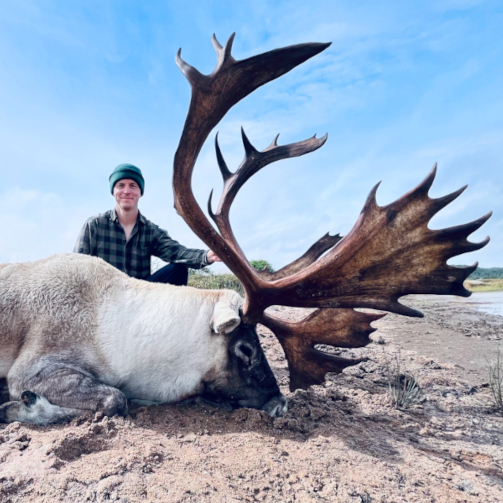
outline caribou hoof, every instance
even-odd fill
[[[128,413],[128,406],[126,397],[120,390],[116,389],[112,389],[109,395],[107,396],[101,401],[97,410],[101,412],[106,416],[111,417],[117,415],[125,417]]]
[[[281,417],[287,412],[288,408],[288,404],[287,400],[284,395],[280,394],[280,395],[273,398],[268,402],[264,405],[262,409],[266,411],[271,417]]]
[[[21,400],[27,408],[31,408],[37,401],[39,395],[28,390],[26,390],[22,392],[21,396]]]

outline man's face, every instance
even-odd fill
[[[141,190],[137,182],[131,179],[120,179],[115,185],[113,190],[113,194],[116,200],[118,206],[123,210],[127,211],[137,207],[139,200],[141,196]]]

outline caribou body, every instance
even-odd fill
[[[0,265],[0,378],[7,378],[11,401],[0,406],[0,422],[20,421],[42,424],[68,420],[81,414],[83,410],[102,411],[107,415],[127,414],[127,399],[146,404],[176,402],[199,394],[237,406],[263,408],[273,415],[282,415],[286,410],[286,401],[281,394],[263,353],[254,329],[241,324],[240,311],[243,300],[236,292],[225,290],[212,291],[152,283],[131,278],[98,258],[77,254],[55,255],[33,263]]]

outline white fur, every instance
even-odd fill
[[[187,287],[169,287],[162,284],[148,289],[130,289],[104,303],[100,309],[98,337],[100,348],[110,368],[110,374],[102,377],[105,383],[119,387],[128,397],[156,402],[170,402],[194,393],[201,384],[203,376],[213,369],[223,366],[227,357],[227,338],[217,333],[211,323],[216,306],[226,305],[226,313],[219,309],[221,319],[239,320],[238,306],[232,307],[237,295],[232,292],[226,292],[217,297],[206,294],[200,295],[198,290]]]
[[[209,291],[151,283],[130,278],[98,258],[76,254],[53,256],[43,260],[26,264],[11,264],[0,266],[0,377],[5,377],[15,367],[45,355],[77,356],[87,364],[101,382],[121,389],[129,398],[151,402],[172,402],[198,392],[201,388],[203,377],[210,372],[218,372],[225,366],[227,359],[227,333],[240,324],[239,310],[244,300],[235,292],[223,290]]]
[[[24,411],[18,416],[18,421],[23,422],[43,425],[55,422],[59,420],[66,420],[70,417],[79,415],[81,411],[77,409],[73,409],[63,408],[52,404],[44,397],[39,395],[35,404],[28,408],[24,406],[20,407],[20,411]]]
[[[80,415],[82,411],[78,409],[63,408],[56,405],[51,404],[44,396],[38,395],[35,403],[29,406],[25,405],[24,401],[12,402],[13,408],[9,411],[7,419],[8,422],[17,421],[33,424],[45,425],[62,421],[68,421]]]

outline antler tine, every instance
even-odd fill
[[[241,127],[241,133],[243,145],[245,150],[245,154],[246,158],[248,158],[258,154],[259,153],[256,148],[252,145],[245,132],[243,127]]]
[[[264,150],[268,150],[278,146],[278,144],[277,142],[280,135],[279,133],[278,133],[270,144],[271,145]]]
[[[218,58],[216,66],[212,74],[213,75],[221,71],[226,64],[231,64],[236,62],[232,55],[231,55],[233,43],[235,37],[235,33],[232,33],[224,47],[219,43],[214,33],[212,39],[213,46],[217,54]]]
[[[433,199],[432,200],[433,203],[432,208],[435,214],[443,208],[449,204],[462,194],[466,189],[469,185],[465,185],[457,190],[445,196]]]
[[[195,68],[184,61],[181,56],[181,47],[177,53],[175,59],[177,65],[182,72],[191,84],[194,85],[202,79],[203,79],[203,75]]]
[[[219,54],[219,53],[223,48],[223,47],[219,42],[217,39],[215,34],[213,34],[212,37],[212,43],[216,53]]]
[[[228,168],[226,163],[221,152],[221,150],[218,141],[218,132],[215,137],[215,147],[217,159],[218,164],[224,181],[224,184],[232,175],[232,174]]]
[[[324,380],[326,373],[331,372],[340,373],[344,368],[359,363],[363,359],[350,359],[328,354],[315,348],[316,343],[337,347],[354,348],[366,346],[371,341],[369,335],[377,329],[370,324],[386,315],[357,312],[351,309],[319,309],[314,312],[299,322],[294,323],[280,320],[265,313],[261,322],[274,332],[284,348],[290,371],[290,391],[300,388],[305,389],[313,384],[321,384]]]
[[[439,239],[460,239],[467,238],[471,234],[477,230],[492,216],[492,211],[485,215],[469,223],[456,226],[436,231]],[[474,245],[477,243],[469,243]],[[484,243],[482,246],[488,243]]]
[[[437,163],[435,162],[430,172],[422,182],[403,197],[417,195],[422,194],[427,195],[436,177],[437,171]]]
[[[229,55],[230,56],[235,37],[235,32],[233,32],[226,43],[225,47],[224,48],[224,52],[228,58]]]
[[[208,213],[213,220],[215,220],[215,216],[212,209],[212,204],[213,188],[210,193],[208,201],[207,206]]]
[[[377,204],[376,197],[377,191],[382,182],[380,180],[371,190],[367,198],[361,213],[363,214],[368,213],[370,213],[378,208],[379,208]]]

